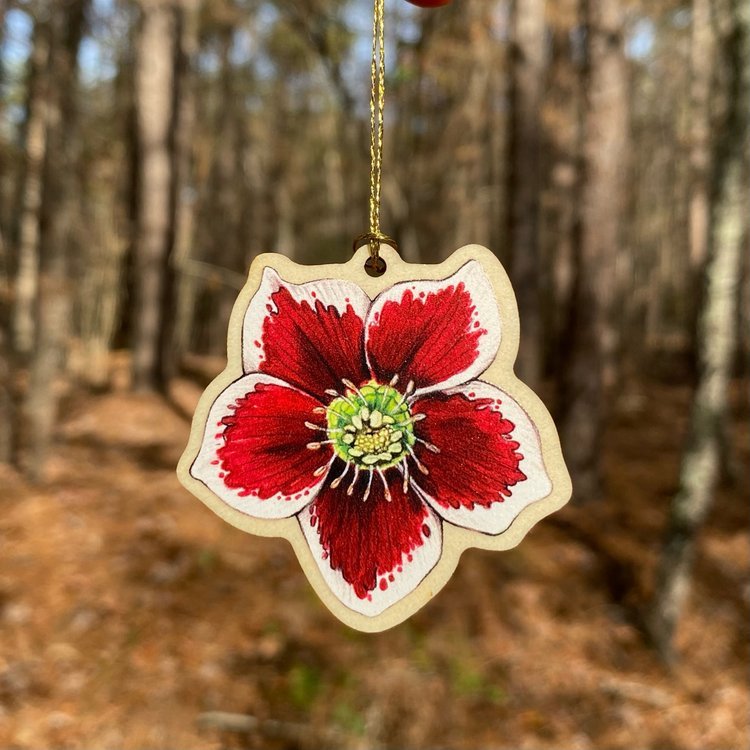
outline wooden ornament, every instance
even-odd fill
[[[553,422],[539,398],[513,374],[520,333],[517,306],[506,272],[491,251],[474,244],[460,249],[440,265],[405,263],[390,246],[380,246],[387,272],[375,279],[364,271],[369,248],[363,247],[345,264],[301,266],[280,255],[264,254],[254,260],[229,322],[227,368],[205,391],[194,416],[190,440],[177,470],[181,483],[219,516],[247,533],[288,539],[314,589],[333,614],[353,628],[374,633],[398,625],[429,601],[447,583],[463,551],[469,547],[502,550],[516,546],[535,523],[567,502],[572,490]]]

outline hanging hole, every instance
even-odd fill
[[[372,277],[380,277],[387,271],[387,265],[385,260],[381,256],[373,257],[372,256],[367,258],[364,265],[367,274]]]

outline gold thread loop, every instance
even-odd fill
[[[379,247],[382,243],[388,245],[398,252],[398,245],[394,239],[382,233],[378,235],[368,232],[357,237],[353,243],[353,251],[355,252],[366,244],[370,245],[370,253],[371,257],[375,258],[379,257]],[[373,245],[376,245],[376,251],[373,253]]]
[[[371,72],[370,121],[370,185],[369,208],[369,231],[366,236],[370,246],[370,256],[376,260],[379,256],[380,243],[389,240],[380,230],[381,189],[384,131],[385,85],[385,23],[384,0],[374,0]],[[395,247],[395,243],[391,241],[386,243]]]

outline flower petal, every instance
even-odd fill
[[[385,474],[389,482],[390,502],[386,500],[383,481],[377,474],[373,475],[370,497],[362,500],[369,474],[362,472],[353,495],[347,495],[348,481],[335,488],[328,484],[323,488],[313,504],[299,514],[300,525],[325,581],[334,594],[346,607],[365,615],[374,617],[412,592],[436,564],[442,551],[442,532],[440,520],[425,503],[411,492],[403,493],[401,476],[393,468]],[[330,475],[337,474],[335,466]]]
[[[413,412],[427,415],[417,426],[417,437],[437,447],[440,453],[434,453],[423,443],[418,443],[415,453],[430,473],[426,476],[414,471],[413,476],[426,499],[443,519],[453,524],[489,534],[499,534],[506,530],[524,507],[549,495],[553,486],[544,466],[539,435],[527,413],[509,394],[488,383],[475,381],[445,393],[431,394],[413,404]]]
[[[374,376],[381,382],[387,382],[397,373],[403,383],[414,380],[417,393],[447,388],[467,382],[480,374],[491,364],[497,353],[500,341],[500,321],[498,308],[491,283],[478,262],[470,261],[449,278],[439,281],[416,281],[397,284],[376,298],[368,313],[365,328],[367,358]]]
[[[340,390],[342,378],[347,378],[359,384],[369,377],[363,350],[363,322],[370,300],[361,288],[350,282],[330,280],[316,281],[300,285],[285,283],[274,269],[266,268],[259,288],[249,304],[243,323],[243,368],[246,373],[260,371],[279,378],[321,399],[326,389]]]
[[[322,425],[323,417],[312,410],[320,405],[317,400],[275,378],[256,373],[240,378],[221,393],[210,409],[202,446],[190,470],[191,475],[202,482],[228,505],[251,516],[264,519],[286,518],[294,515],[313,500],[325,479],[326,472],[320,473],[332,460],[332,451],[323,446],[315,451],[306,447],[309,442],[319,440],[324,433],[315,432],[305,426],[306,422]]]

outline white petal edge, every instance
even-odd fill
[[[231,507],[254,518],[265,519],[279,519],[291,517],[296,514],[315,499],[328,473],[324,472],[299,498],[281,493],[266,499],[261,499],[254,495],[243,496],[238,489],[227,487],[220,476],[222,472],[221,465],[211,463],[217,459],[217,450],[225,444],[221,435],[222,427],[221,422],[222,418],[233,413],[230,407],[239,399],[254,391],[258,384],[275,384],[295,391],[299,390],[276,378],[258,373],[254,373],[240,378],[219,394],[210,409],[206,423],[201,447],[190,469],[190,474],[207,487],[221,500]],[[330,455],[321,456],[321,466],[330,460]],[[305,446],[301,445],[301,450],[305,450]]]
[[[423,292],[428,295],[450,286],[456,286],[462,282],[469,293],[474,307],[471,322],[479,320],[481,326],[486,332],[479,340],[479,350],[477,358],[469,367],[445,380],[430,386],[416,389],[415,396],[446,389],[465,383],[477,377],[486,370],[496,357],[501,339],[501,322],[499,310],[492,284],[479,262],[474,259],[466,263],[456,272],[448,278],[440,280],[418,280],[399,283],[378,295],[372,303],[365,321],[365,349],[367,353],[370,326],[374,324],[374,318],[386,303],[399,301],[407,290],[411,290],[416,296]]]
[[[407,554],[403,554],[401,563],[402,573],[396,569],[379,576],[376,587],[366,599],[359,598],[352,587],[343,577],[341,573],[331,567],[320,542],[317,526],[311,525],[311,507],[306,508],[297,516],[304,536],[326,584],[335,597],[346,607],[365,616],[375,617],[412,593],[436,565],[442,555],[442,524],[439,517],[426,505],[427,514],[422,522],[430,528],[430,537],[423,536],[423,545],[411,551],[412,561],[408,561]],[[387,589],[381,590],[380,584],[383,578],[387,581]],[[394,582],[388,580],[389,573],[394,575]]]
[[[371,301],[360,287],[353,283],[341,280],[324,279],[299,285],[285,282],[274,268],[266,267],[263,272],[260,286],[252,298],[243,319],[242,340],[242,356],[244,373],[257,372],[265,358],[263,343],[263,327],[265,319],[271,314],[279,311],[271,298],[281,287],[285,287],[297,302],[307,301],[314,310],[317,300],[327,307],[332,306],[342,315],[350,305],[356,314],[364,320]]]
[[[544,465],[540,437],[536,427],[527,413],[516,400],[500,388],[482,381],[474,381],[462,386],[449,390],[448,394],[475,394],[475,399],[501,399],[500,407],[493,403],[490,409],[499,412],[516,426],[509,436],[521,445],[518,450],[523,456],[518,468],[528,477],[510,488],[511,494],[501,502],[496,502],[488,507],[475,505],[473,509],[444,507],[417,487],[418,494],[446,521],[454,525],[490,535],[498,535],[507,530],[524,508],[548,496],[552,490],[552,483]]]

